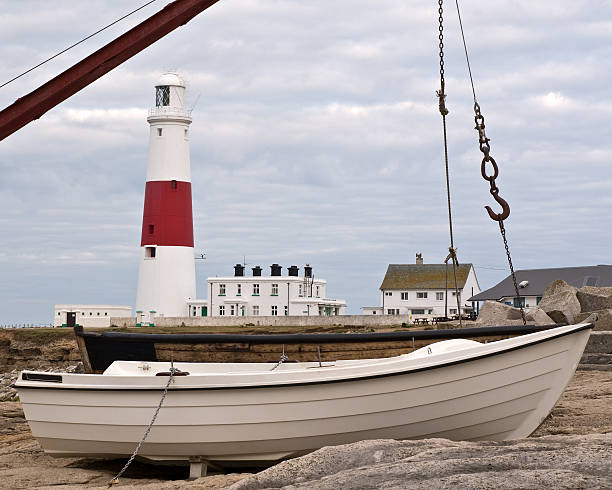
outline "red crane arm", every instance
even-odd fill
[[[219,0],[175,0],[160,11],[54,78],[30,93],[18,99],[11,105],[0,112],[0,141],[41,116],[51,109],[178,27],[184,24]]]

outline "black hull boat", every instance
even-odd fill
[[[544,326],[520,325],[464,328],[460,329],[404,330],[384,332],[349,333],[252,334],[158,333],[99,332],[85,331],[80,325],[74,329],[86,373],[101,373],[115,361],[129,361],[226,362],[274,362],[286,357],[286,362],[328,361],[390,357],[408,353],[435,342],[454,339],[474,339],[484,343],[547,330],[558,326],[553,324]]]

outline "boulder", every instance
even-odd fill
[[[527,323],[531,324],[540,325],[549,325],[555,323],[554,320],[539,307],[535,307],[530,309],[526,316]]]
[[[276,488],[335,490],[339,488],[377,488],[394,489],[417,488],[421,489],[442,488],[485,489],[544,488],[609,488],[612,483],[610,472],[609,449],[612,442],[612,434],[592,434],[581,436],[549,436],[502,442],[470,442],[429,439],[410,441],[381,440],[363,441],[342,446],[326,447],[300,458],[289,460],[233,484],[230,490],[254,490]]]
[[[545,291],[539,304],[538,305],[555,323],[572,324],[575,318],[581,311],[580,304],[576,296],[577,289],[562,280],[557,280],[549,284]]]
[[[587,318],[593,313],[597,314],[598,318],[595,322],[595,326],[594,330],[599,331],[612,331],[612,309],[607,309],[603,310],[598,310],[590,312],[581,313],[576,316],[574,321],[577,323],[581,322]]]
[[[517,320],[522,323],[520,310],[511,306],[495,301],[485,301],[480,308],[477,321],[476,320],[477,325],[508,325],[516,323]]]
[[[522,325],[522,321],[520,309],[495,301],[485,301],[480,309],[477,321],[475,322],[477,326],[514,325]],[[526,313],[526,319],[528,324],[543,325],[550,325],[556,322],[550,317],[539,307],[535,307]]]
[[[581,312],[592,312],[602,310],[612,309],[612,287],[596,287],[586,286],[576,291],[576,295],[581,307]]]

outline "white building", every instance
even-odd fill
[[[458,315],[457,303],[452,265],[440,264],[424,264],[420,254],[417,254],[417,264],[390,264],[380,287],[381,295],[381,307],[362,307],[363,314],[409,315],[411,320],[424,319],[431,320],[436,317]],[[474,304],[468,300],[481,291],[472,264],[460,264],[457,270],[457,285],[459,290],[461,314],[471,314],[474,310]]]
[[[209,299],[189,302],[190,316],[298,316],[341,315],[345,314],[346,300],[326,298],[327,280],[313,277],[311,267],[307,265],[304,269],[304,275],[299,277],[299,268],[295,266],[287,267],[288,275],[282,276],[282,266],[273,263],[269,276],[263,276],[261,266],[252,268],[252,276],[244,276],[244,266],[236,264],[234,276],[208,278],[207,282]]]
[[[54,309],[54,327],[72,327],[78,325],[85,327],[109,327],[111,317],[122,317],[131,316],[132,310],[131,306],[111,305],[96,305],[74,304],[57,304]]]

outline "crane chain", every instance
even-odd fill
[[[499,195],[499,188],[496,184],[496,179],[499,174],[499,169],[496,161],[491,155],[490,139],[486,136],[485,127],[485,120],[477,101],[470,63],[460,10],[459,5],[459,0],[455,0],[456,7],[466,60],[473,96],[474,104],[474,112],[475,128],[478,132],[478,138],[480,151],[484,154],[481,163],[481,174],[484,179],[489,182],[490,187],[489,191],[494,200],[502,207],[502,213],[495,213],[490,206],[485,206],[486,211],[491,219],[498,222],[504,245],[518,303],[522,319],[524,325],[526,325],[526,318],[517,283],[515,271],[513,266],[505,229],[503,222],[510,214],[510,207],[507,201]],[[492,168],[492,173],[487,175],[487,164],[490,164]],[[438,0],[440,5],[442,0]]]

